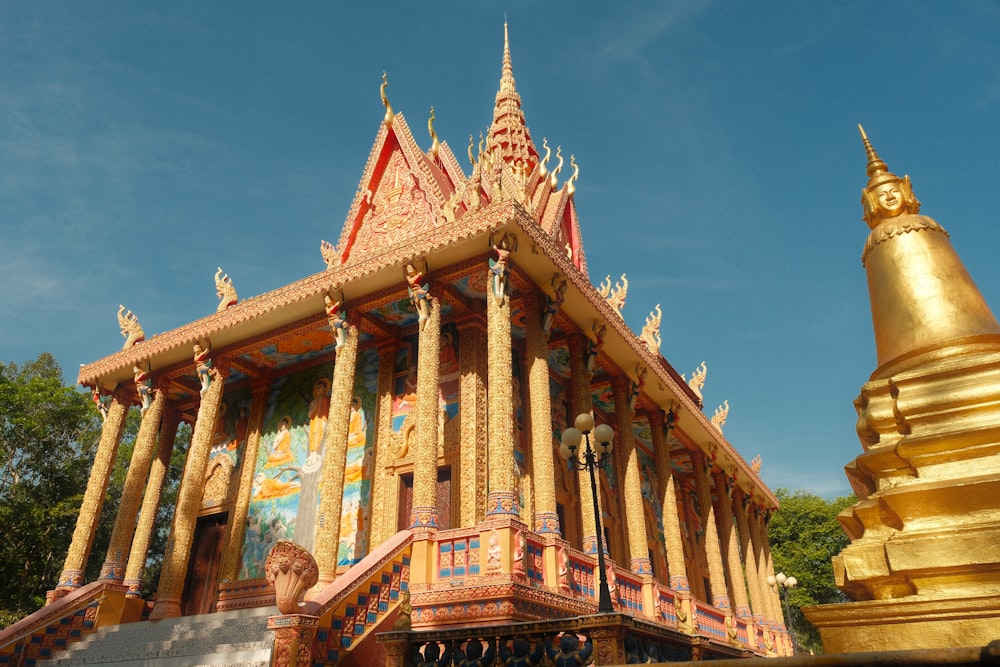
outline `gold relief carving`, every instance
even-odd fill
[[[396,506],[388,497],[393,476],[388,466],[394,457],[395,437],[392,427],[392,408],[394,376],[395,344],[379,347],[379,371],[377,389],[378,394],[377,429],[373,465],[373,476],[371,498],[371,531],[370,542],[372,550],[394,533],[395,526],[388,526],[389,520],[396,521],[397,515],[390,509]]]
[[[216,293],[220,301],[217,310],[218,313],[238,304],[238,296],[236,291],[228,274],[224,274],[219,266],[214,277],[216,288]]]
[[[82,573],[85,567],[93,540],[103,504],[105,493],[123,430],[127,413],[126,403],[121,391],[115,391],[108,412],[108,416],[103,425],[101,437],[77,520],[71,543],[57,589],[75,588],[83,584],[82,580],[76,581],[76,573]]]
[[[306,591],[316,585],[319,577],[319,571],[316,561],[307,550],[291,541],[281,540],[276,543],[269,553],[265,561],[265,574],[268,584],[274,588],[276,605],[282,614],[293,614],[299,612],[299,603]]]
[[[136,529],[135,518],[140,507],[147,476],[154,453],[161,420],[167,400],[164,388],[160,386],[147,409],[143,413],[132,456],[129,464],[104,566],[100,578],[121,580],[124,576],[124,567],[123,556],[128,553]]]
[[[615,438],[619,467],[624,467],[624,498],[627,532],[627,543],[632,569],[640,574],[651,574],[648,554],[645,515],[641,487],[641,470],[633,436],[632,411],[628,408],[629,384],[627,377],[617,376],[612,380],[616,419],[616,431]]]
[[[351,405],[354,393],[358,348],[358,334],[353,330],[337,354],[334,370],[328,418],[322,448],[324,452],[320,482],[320,503],[316,529],[315,558],[319,568],[319,582],[324,585],[333,581],[336,575],[337,557],[340,539],[339,528],[342,511],[343,492],[350,422]]]
[[[703,389],[707,374],[707,368],[706,363],[704,360],[697,369],[695,369],[690,380],[687,380],[688,385],[698,398],[699,404],[702,400],[702,389]]]
[[[732,500],[729,494],[717,490],[728,489],[728,480],[721,472],[715,475],[717,494],[719,528],[728,576],[732,586],[732,603],[735,612],[741,616],[746,616],[749,606],[746,585],[744,579],[737,534],[732,509]]]
[[[513,372],[512,363],[510,301],[505,299],[486,299],[487,319],[488,369],[487,377],[495,380],[489,383],[487,416],[489,424],[490,445],[489,450],[489,494],[515,492],[514,465],[513,405],[512,382]],[[493,512],[496,508],[491,506],[487,512]],[[516,505],[512,513],[517,514]]]
[[[472,526],[477,523],[478,489],[479,464],[478,455],[479,442],[477,436],[483,405],[479,402],[480,390],[483,380],[479,373],[480,361],[478,353],[480,340],[484,337],[481,330],[477,325],[466,323],[459,326],[460,400],[459,420],[461,432],[460,436],[459,471],[461,488],[459,525],[463,527]]]
[[[232,471],[232,460],[227,456],[217,456],[210,466],[204,486],[202,498],[202,504],[208,503],[225,501],[228,496],[229,484]]]
[[[489,365],[488,361],[487,336],[475,336],[476,346],[476,374],[479,379],[476,385],[476,430],[475,434],[476,452],[476,502],[475,509],[476,523],[483,521],[486,513],[488,481],[487,477],[488,465],[488,425],[487,414],[488,410],[487,383]]]
[[[426,194],[417,176],[410,168],[402,152],[396,150],[390,157],[371,200],[371,206],[366,213],[351,251],[353,256],[367,255],[401,241],[407,237],[434,228],[436,220]]]
[[[120,329],[125,341],[122,349],[127,349],[144,340],[144,332],[136,317],[131,310],[126,310],[124,306],[120,304],[117,316]]]
[[[568,340],[571,384],[570,393],[571,414],[566,416],[569,423],[558,425],[560,429],[568,427],[578,414],[592,412],[592,398],[589,372],[586,365],[589,358],[592,341],[573,334]],[[590,485],[589,474],[585,471],[578,471],[579,502],[576,509],[581,521],[583,542],[596,539],[597,530],[592,510],[594,500]],[[601,495],[598,492],[598,504],[603,514]],[[587,358],[585,359],[585,347],[587,351]]]
[[[202,395],[177,500],[175,514],[165,555],[157,595],[157,602],[151,614],[150,619],[174,617],[180,615],[180,604],[200,502],[205,472],[225,384],[221,374],[217,368],[212,368],[214,380]]]
[[[416,406],[416,440],[414,446],[413,507],[436,507],[438,435],[439,424],[440,360],[441,314],[439,300],[428,295],[425,300],[428,315],[419,334],[419,345]]]

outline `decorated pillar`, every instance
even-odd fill
[[[426,296],[426,306],[427,316],[420,326],[417,377],[416,406],[416,449],[414,453],[413,500],[409,524],[411,529],[425,529],[436,530],[438,526],[437,494],[438,466],[440,357],[441,313],[438,298]]]
[[[641,486],[641,468],[634,442],[632,419],[633,411],[629,404],[630,380],[625,376],[616,376],[612,382],[615,406],[616,424],[616,447],[619,451],[618,459],[624,467],[624,500],[630,561],[630,568],[634,573],[652,575],[652,564],[648,554],[648,544]]]
[[[180,412],[174,407],[167,405],[163,409],[160,425],[156,455],[151,464],[143,498],[125,571],[124,583],[127,588],[126,596],[130,598],[142,598],[142,580],[149,547],[156,524],[156,520],[163,488],[169,469],[175,441],[181,420]],[[157,393],[157,401],[160,394],[166,394],[162,386]]]
[[[100,440],[63,570],[56,588],[47,598],[50,602],[83,585],[84,572],[92,545],[110,477],[125,423],[128,407],[123,390],[117,389],[114,394],[105,419]]]
[[[668,586],[676,592],[676,601],[675,605],[678,628],[681,632],[696,633],[696,627],[693,622],[691,602],[691,592],[685,564],[684,549],[684,537],[682,533],[673,467],[670,458],[670,446],[662,412],[656,412],[649,416],[658,479],[660,483],[662,512],[668,576]]]
[[[207,351],[196,345],[196,368],[202,384],[201,399],[178,495],[171,532],[166,549],[158,587],[156,603],[150,615],[151,620],[181,616],[181,601],[203,488],[204,478],[225,384],[224,377],[218,367],[225,364],[208,365]]]
[[[394,489],[395,476],[387,471],[387,467],[391,462],[391,457],[395,455],[391,444],[394,436],[392,425],[392,412],[395,364],[397,345],[395,341],[389,341],[378,346],[379,366],[377,392],[378,400],[375,448],[373,461],[370,548],[374,549],[395,533],[397,519],[396,500],[389,495]]]
[[[136,528],[136,521],[155,448],[161,420],[167,400],[166,383],[161,383],[148,401],[148,407],[142,410],[142,417],[125,480],[124,486],[104,563],[99,578],[114,581],[122,581],[125,575],[126,560]]]
[[[344,486],[344,482],[350,424],[350,413],[356,372],[359,336],[357,329],[352,327],[344,333],[344,341],[338,344],[334,369],[329,413],[323,444],[324,451],[320,481],[320,499],[315,547],[315,559],[318,566],[318,582],[316,590],[320,590],[336,578]],[[343,323],[341,332],[348,327]]]
[[[588,344],[581,336],[573,335],[568,338],[570,375],[572,379],[570,397],[571,412],[566,416],[569,423],[562,425],[563,429],[572,426],[576,416],[582,413],[591,413],[593,408],[590,381],[585,354]],[[581,514],[582,536],[582,549],[584,553],[597,555],[597,531],[592,510],[594,501],[588,470],[578,471],[579,485],[579,504],[577,509]],[[603,474],[599,469],[595,474]]]
[[[670,448],[661,411],[649,415],[655,462],[661,491],[661,503],[669,587],[677,591],[690,591],[685,564],[682,534],[672,465],[670,459]]]
[[[489,488],[486,516],[520,515],[515,479],[514,438],[514,409],[512,387],[512,359],[510,301],[504,281],[499,289],[494,279],[494,288],[486,300],[487,319],[488,373],[488,424]]]
[[[533,523],[535,531],[541,534],[560,535],[561,531],[558,518],[555,494],[555,474],[551,427],[552,416],[548,358],[547,337],[542,325],[541,300],[536,294],[529,294],[524,300],[526,335],[526,357],[528,397],[534,491],[533,495],[534,509]]]
[[[487,462],[485,445],[487,441],[486,404],[485,347],[483,343],[485,336],[481,321],[469,319],[459,323],[460,403],[459,415],[461,434],[460,443],[459,478],[462,491],[459,510],[459,527],[475,526],[482,518],[486,505],[486,484]]]
[[[718,510],[717,515],[719,531],[723,544],[723,550],[726,556],[727,572],[731,587],[733,610],[738,617],[745,618],[750,615],[750,610],[740,553],[738,539],[732,509],[729,481],[722,472],[715,474],[715,482],[718,493]]]
[[[251,386],[252,401],[248,418],[247,440],[244,446],[241,456],[239,485],[235,504],[233,508],[225,549],[223,554],[220,575],[221,581],[234,581],[238,579],[242,558],[243,545],[253,486],[253,480],[256,467],[256,457],[260,447],[261,431],[267,396],[271,385],[270,380],[256,382]]]
[[[709,485],[708,472],[712,465],[711,461],[706,459],[702,453],[692,453],[692,458],[697,492],[700,508],[700,514],[705,532],[705,553],[708,567],[711,590],[711,604],[720,610],[727,611],[731,608],[726,585],[725,572],[717,526],[714,507],[711,498],[711,489]]]
[[[767,578],[775,576],[772,557],[768,539],[767,526],[769,519],[769,513],[761,508],[757,516],[757,528],[761,549],[761,562],[763,566],[761,573],[771,610],[771,620],[777,624],[784,626],[784,618],[780,594],[776,587],[767,585]]]
[[[766,605],[761,587],[762,581],[759,572],[757,555],[751,539],[751,529],[748,521],[747,510],[750,499],[743,491],[738,490],[736,500],[736,515],[740,544],[740,549],[744,556],[746,577],[753,617],[758,624],[763,621],[767,615],[765,611]]]

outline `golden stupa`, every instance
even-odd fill
[[[947,232],[932,219],[921,214],[908,177],[898,178],[877,155],[862,128],[869,180],[862,194],[865,221],[871,229],[862,257],[868,280],[878,365],[854,402],[858,413],[857,433],[865,451],[845,468],[859,501],[839,516],[852,543],[833,559],[836,582],[852,602],[807,608],[803,612],[819,628],[827,653],[985,645],[1000,635],[1000,326],[952,246]]]

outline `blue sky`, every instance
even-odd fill
[[[637,331],[655,304],[663,305],[662,352],[681,373],[707,361],[706,413],[727,399],[731,407],[724,434],[748,460],[761,453],[767,484],[834,496],[850,491],[841,467],[860,453],[852,401],[876,365],[866,284],[859,257],[866,237],[859,201],[866,161],[856,127],[860,121],[893,172],[910,174],[924,213],[942,224],[990,304],[1000,306],[995,203],[989,198],[1000,172],[1000,6],[994,3],[742,2],[517,2],[408,3],[48,3],[0,3],[0,359],[20,363],[50,350],[72,382],[77,368],[122,347],[115,315],[119,302],[134,310],[149,335],[179,326],[215,310],[213,273],[221,265],[245,298],[322,270],[319,241],[338,237],[383,113],[377,92],[383,70],[389,71],[389,97],[423,143],[428,109],[435,106],[437,134],[462,156],[469,137],[488,128],[500,73],[504,14],[509,22],[514,71],[532,137],[575,155],[581,169],[576,196],[592,280],[627,273],[631,285],[623,315]]]

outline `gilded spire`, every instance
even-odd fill
[[[900,372],[911,365],[921,363],[919,352],[944,348],[974,336],[1000,334],[1000,327],[950,242],[946,231],[931,218],[918,214],[920,205],[913,194],[908,176],[901,178],[891,172],[875,151],[862,128],[861,135],[866,150],[868,183],[861,193],[865,219],[871,230],[861,259],[867,272],[879,368],[873,378]]]
[[[527,166],[528,171],[533,170],[538,161],[538,153],[530,137],[521,106],[521,99],[516,89],[510,52],[508,27],[505,21],[504,28],[504,43],[502,69],[500,84],[496,97],[492,124],[488,132],[488,147],[499,152],[493,154],[493,164],[498,167],[500,161],[512,164],[519,160]]]
[[[430,107],[430,114],[428,120],[428,131],[432,139],[432,143],[429,151],[433,158],[437,159],[439,151],[440,142],[434,129],[433,125],[435,118],[434,106]]]

